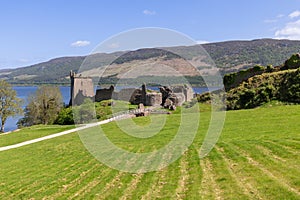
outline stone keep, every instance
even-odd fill
[[[71,85],[71,92],[70,96],[71,96],[70,100],[69,105],[78,105],[82,104],[85,98],[90,98],[93,100],[95,95],[94,91],[94,87],[92,79],[88,77],[81,77],[80,73],[79,75],[78,75],[71,71],[70,73]]]

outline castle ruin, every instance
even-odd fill
[[[71,94],[70,95],[70,100],[69,105],[78,105],[82,104],[85,98],[89,98],[93,99],[95,95],[94,92],[94,87],[92,79],[88,77],[82,77],[80,73],[78,76],[75,72],[70,71],[71,88],[70,89]]]
[[[109,88],[98,89],[94,93],[94,87],[92,78],[87,77],[83,77],[80,75],[78,75],[71,71],[70,73],[71,85],[71,97],[69,105],[78,105],[82,104],[85,98],[89,98],[96,102],[98,102],[111,99],[118,100],[128,101],[132,104],[137,105],[142,104],[146,106],[162,106],[166,108],[176,108],[176,106],[181,106],[185,102],[190,101],[193,97],[193,92],[192,88],[185,85],[181,86],[176,86],[170,87],[164,86],[159,88],[161,91],[152,91],[147,89],[146,84],[143,84],[141,88],[124,88],[117,92],[112,84]]]

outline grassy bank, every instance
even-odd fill
[[[280,105],[250,110],[228,111],[223,132],[217,144],[210,154],[203,159],[199,159],[198,153],[207,130],[210,114],[206,112],[201,113],[201,119],[199,129],[196,138],[186,153],[179,159],[167,167],[159,171],[142,174],[134,174],[121,172],[110,168],[100,163],[87,152],[76,133],[71,134],[0,153],[1,164],[0,173],[0,199],[27,199],[31,198],[40,199],[66,199],[70,198],[81,199],[230,199],[300,199],[300,193],[300,128],[298,124],[300,117],[300,106],[294,105]],[[161,147],[173,138],[176,128],[176,122],[181,119],[179,114],[168,115],[167,123],[160,133],[151,138],[139,139],[124,134],[114,122],[102,126],[103,130],[107,130],[109,139],[119,146],[134,152],[146,152]],[[149,118],[135,118],[136,123],[142,126],[150,123]],[[89,132],[93,133],[97,129],[90,129]]]
[[[26,127],[28,128],[23,128],[20,130],[6,134],[0,134],[0,147],[6,146],[34,139],[60,132],[74,128],[76,127],[73,125],[62,126],[58,125],[34,125],[36,126]]]

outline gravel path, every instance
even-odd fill
[[[46,136],[39,138],[34,139],[16,144],[2,147],[0,147],[0,152],[21,147],[27,145],[50,139],[54,138],[68,134],[85,129],[108,123],[112,121],[114,121],[120,119],[128,118],[132,117],[131,115],[127,114],[123,114],[109,119],[94,123],[86,124],[76,128],[58,133]]]

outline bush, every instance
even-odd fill
[[[78,106],[74,106],[72,110],[73,110],[73,118],[75,123],[78,124],[89,123],[95,120],[96,119],[95,112],[95,108],[94,103],[91,99],[87,98],[86,98],[83,103],[82,105]]]
[[[300,54],[295,54],[290,57],[292,58],[290,58],[285,62],[283,67],[281,67],[281,70],[294,69],[296,69],[300,67]]]
[[[69,108],[63,108],[58,115],[58,116],[54,123],[56,124],[63,125],[69,125],[74,124],[73,114],[72,109],[72,107],[67,107]]]

